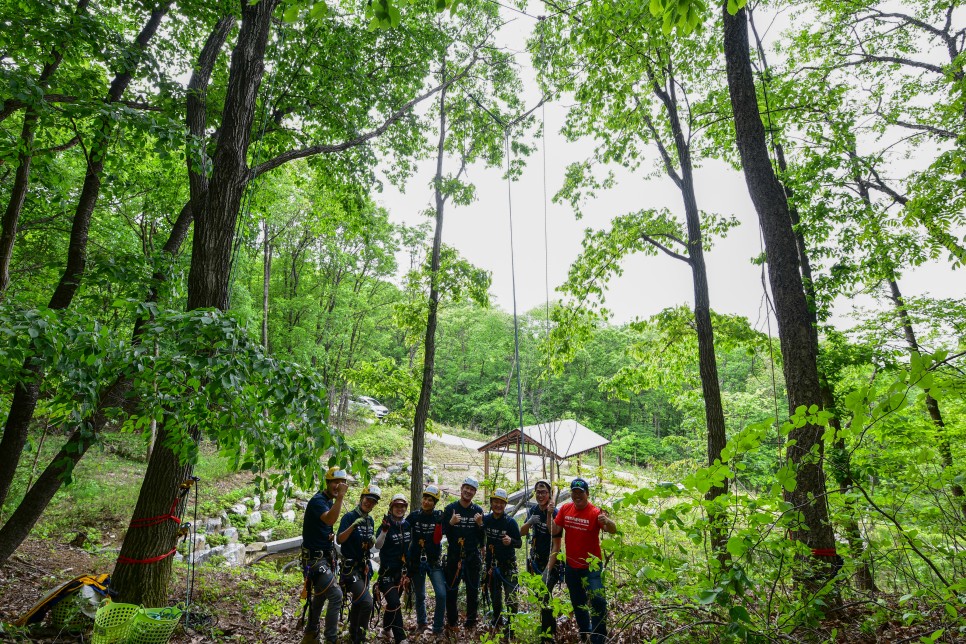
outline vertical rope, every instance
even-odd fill
[[[517,457],[522,460],[525,490],[528,486],[528,476],[525,457],[523,455],[523,445],[526,437],[523,422],[523,406],[520,357],[519,348],[519,329],[515,273],[515,258],[512,211],[512,180],[510,172],[511,168],[511,151],[509,129],[504,130],[507,177],[508,201],[508,216],[510,239],[511,269],[512,296],[513,302],[514,340],[514,358],[516,365],[517,395],[518,403],[518,417],[520,433],[517,452]]]

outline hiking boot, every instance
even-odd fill
[[[301,644],[322,644],[318,632],[305,632],[301,641]]]
[[[409,631],[413,635],[419,635],[429,630],[428,624],[418,624]]]

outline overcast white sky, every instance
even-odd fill
[[[604,229],[614,216],[647,207],[667,207],[674,213],[683,213],[679,192],[667,178],[644,180],[642,174],[619,173],[617,186],[584,207],[585,218],[577,221],[569,205],[547,203],[549,274],[545,279],[545,260],[543,158],[546,154],[548,200],[561,187],[567,165],[587,157],[593,148],[590,141],[571,143],[559,134],[567,109],[559,102],[546,105],[547,147],[531,156],[521,179],[512,185],[513,229],[515,250],[517,307],[520,314],[546,302],[545,282],[549,280],[551,300],[560,297],[553,290],[565,280],[569,266],[580,252],[585,228]],[[712,308],[720,312],[744,315],[758,328],[764,330],[761,269],[749,261],[761,252],[758,222],[742,175],[719,162],[708,162],[696,174],[698,205],[702,210],[737,216],[741,224],[706,255]],[[458,249],[469,261],[492,272],[494,305],[510,312],[513,306],[507,186],[501,170],[471,167],[467,178],[477,186],[479,200],[467,207],[448,207],[444,225],[443,242]],[[612,282],[607,301],[618,323],[638,317],[645,318],[673,305],[693,303],[690,269],[683,263],[662,255],[655,257],[636,256],[626,259],[624,276]],[[403,194],[390,186],[376,199],[389,210],[394,220],[414,225],[426,220],[423,214],[432,202],[431,180],[435,169],[435,159],[423,163]],[[900,282],[907,296],[930,294],[936,297],[964,297],[964,275],[945,264],[933,264],[906,275]],[[516,19],[501,37],[508,47],[523,51],[523,40],[533,25],[531,18],[505,13]],[[517,56],[527,89],[529,106],[540,100],[527,53]],[[846,325],[851,303],[843,300],[835,313],[839,326]],[[531,2],[531,14],[540,14],[540,7]]]

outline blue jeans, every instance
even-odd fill
[[[607,606],[603,588],[602,574],[601,570],[592,571],[588,569],[580,569],[566,566],[565,578],[574,610],[575,619],[577,623],[581,634],[590,634],[591,644],[604,644],[606,637],[606,622]]]
[[[435,597],[435,605],[433,627],[433,633],[439,633],[443,631],[446,606],[446,587],[444,575],[442,568],[438,566],[430,566],[428,573],[421,564],[412,575],[412,581],[415,594],[417,625],[427,624],[426,603],[426,577],[428,576],[433,588]]]

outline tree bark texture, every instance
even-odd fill
[[[769,157],[765,132],[760,116],[750,57],[746,14],[743,8],[732,17],[724,4],[723,8],[724,28],[724,43],[729,89],[734,115],[738,147],[749,192],[757,212],[765,241],[769,280],[774,300],[790,408],[792,412],[800,406],[821,405],[821,398],[817,365],[817,347],[799,267],[797,246],[784,191],[776,176]],[[822,440],[823,428],[807,424],[791,431],[788,438],[796,443],[788,449],[788,457],[796,468],[797,489],[784,495],[801,514],[803,521],[791,529],[791,537],[814,549],[834,549],[834,536],[828,517],[823,463],[824,447]]]
[[[259,90],[264,72],[264,60],[273,14],[279,0],[262,0],[254,4],[243,3],[241,28],[232,54],[227,91],[211,177],[202,208],[195,212],[195,229],[188,283],[188,309],[208,308],[227,309],[228,303],[230,266],[235,227],[248,175],[247,157]],[[164,605],[172,563],[170,552],[175,548],[178,525],[171,519],[159,524],[128,530],[112,578],[121,601],[147,605]],[[198,440],[197,429],[189,436],[172,436],[162,422],[131,523],[165,515],[193,470],[192,462],[182,463],[171,445],[171,441]],[[184,509],[181,503],[176,512]]]
[[[91,217],[98,198],[104,162],[114,125],[110,120],[105,118],[101,122],[96,136],[90,147],[87,172],[73,220],[65,269],[48,305],[50,309],[60,310],[69,307],[85,269],[87,244]],[[6,499],[18,463],[27,439],[29,426],[38,400],[43,373],[43,367],[28,359],[23,366],[31,375],[27,381],[22,380],[16,387],[0,444],[0,453],[5,454],[0,464],[0,504]],[[116,102],[130,84],[135,70],[147,45],[155,33],[173,1],[169,0],[154,10],[134,42],[134,50],[138,55],[131,56],[113,80],[105,100],[108,104]]]
[[[412,507],[417,507],[422,494],[424,461],[425,433],[430,409],[434,372],[435,350],[435,336],[438,320],[437,316],[439,299],[438,282],[445,203],[446,199],[442,192],[443,170],[447,122],[446,117],[446,91],[445,84],[439,99],[440,114],[439,123],[440,129],[437,153],[437,164],[434,184],[436,212],[435,229],[430,268],[430,288],[426,331],[424,345],[424,361],[420,391],[415,411],[413,440],[410,495]],[[444,60],[442,70],[444,85],[446,69]]]
[[[855,568],[855,582],[859,589],[869,592],[877,590],[874,574],[866,556],[866,543],[857,519],[858,510],[849,495],[855,488],[851,467],[850,452],[841,433],[842,426],[835,399],[834,388],[823,369],[818,366],[818,375],[823,407],[832,414],[828,422],[837,434],[834,443],[835,456],[832,460],[832,472],[844,500],[845,509],[841,529],[847,540]],[[789,214],[795,236],[803,283],[808,305],[815,346],[819,348],[817,302],[812,271],[799,211],[792,201],[795,192],[782,180],[782,186],[789,204]],[[783,147],[779,142],[774,148],[779,170],[783,175],[788,171]],[[756,31],[756,42],[764,60],[763,48]]]
[[[21,212],[28,192],[34,141],[39,117],[38,108],[28,107],[24,114],[20,141],[21,149],[18,159],[18,165],[11,191],[10,199],[4,213],[0,230],[0,298],[9,286],[10,276],[9,271]],[[57,70],[63,58],[63,51],[65,44],[53,46],[49,59],[45,64],[38,79],[38,87],[42,90],[47,88],[50,79]],[[90,0],[79,0],[74,13],[75,18],[85,12]]]
[[[210,307],[227,310],[230,286],[228,282],[235,230],[241,202],[248,179],[247,157],[258,94],[264,72],[264,61],[272,14],[279,0],[264,0],[254,5],[245,4],[242,11],[243,21],[231,62],[228,86],[210,183],[202,208],[195,212],[195,228],[189,277],[188,310]]]

